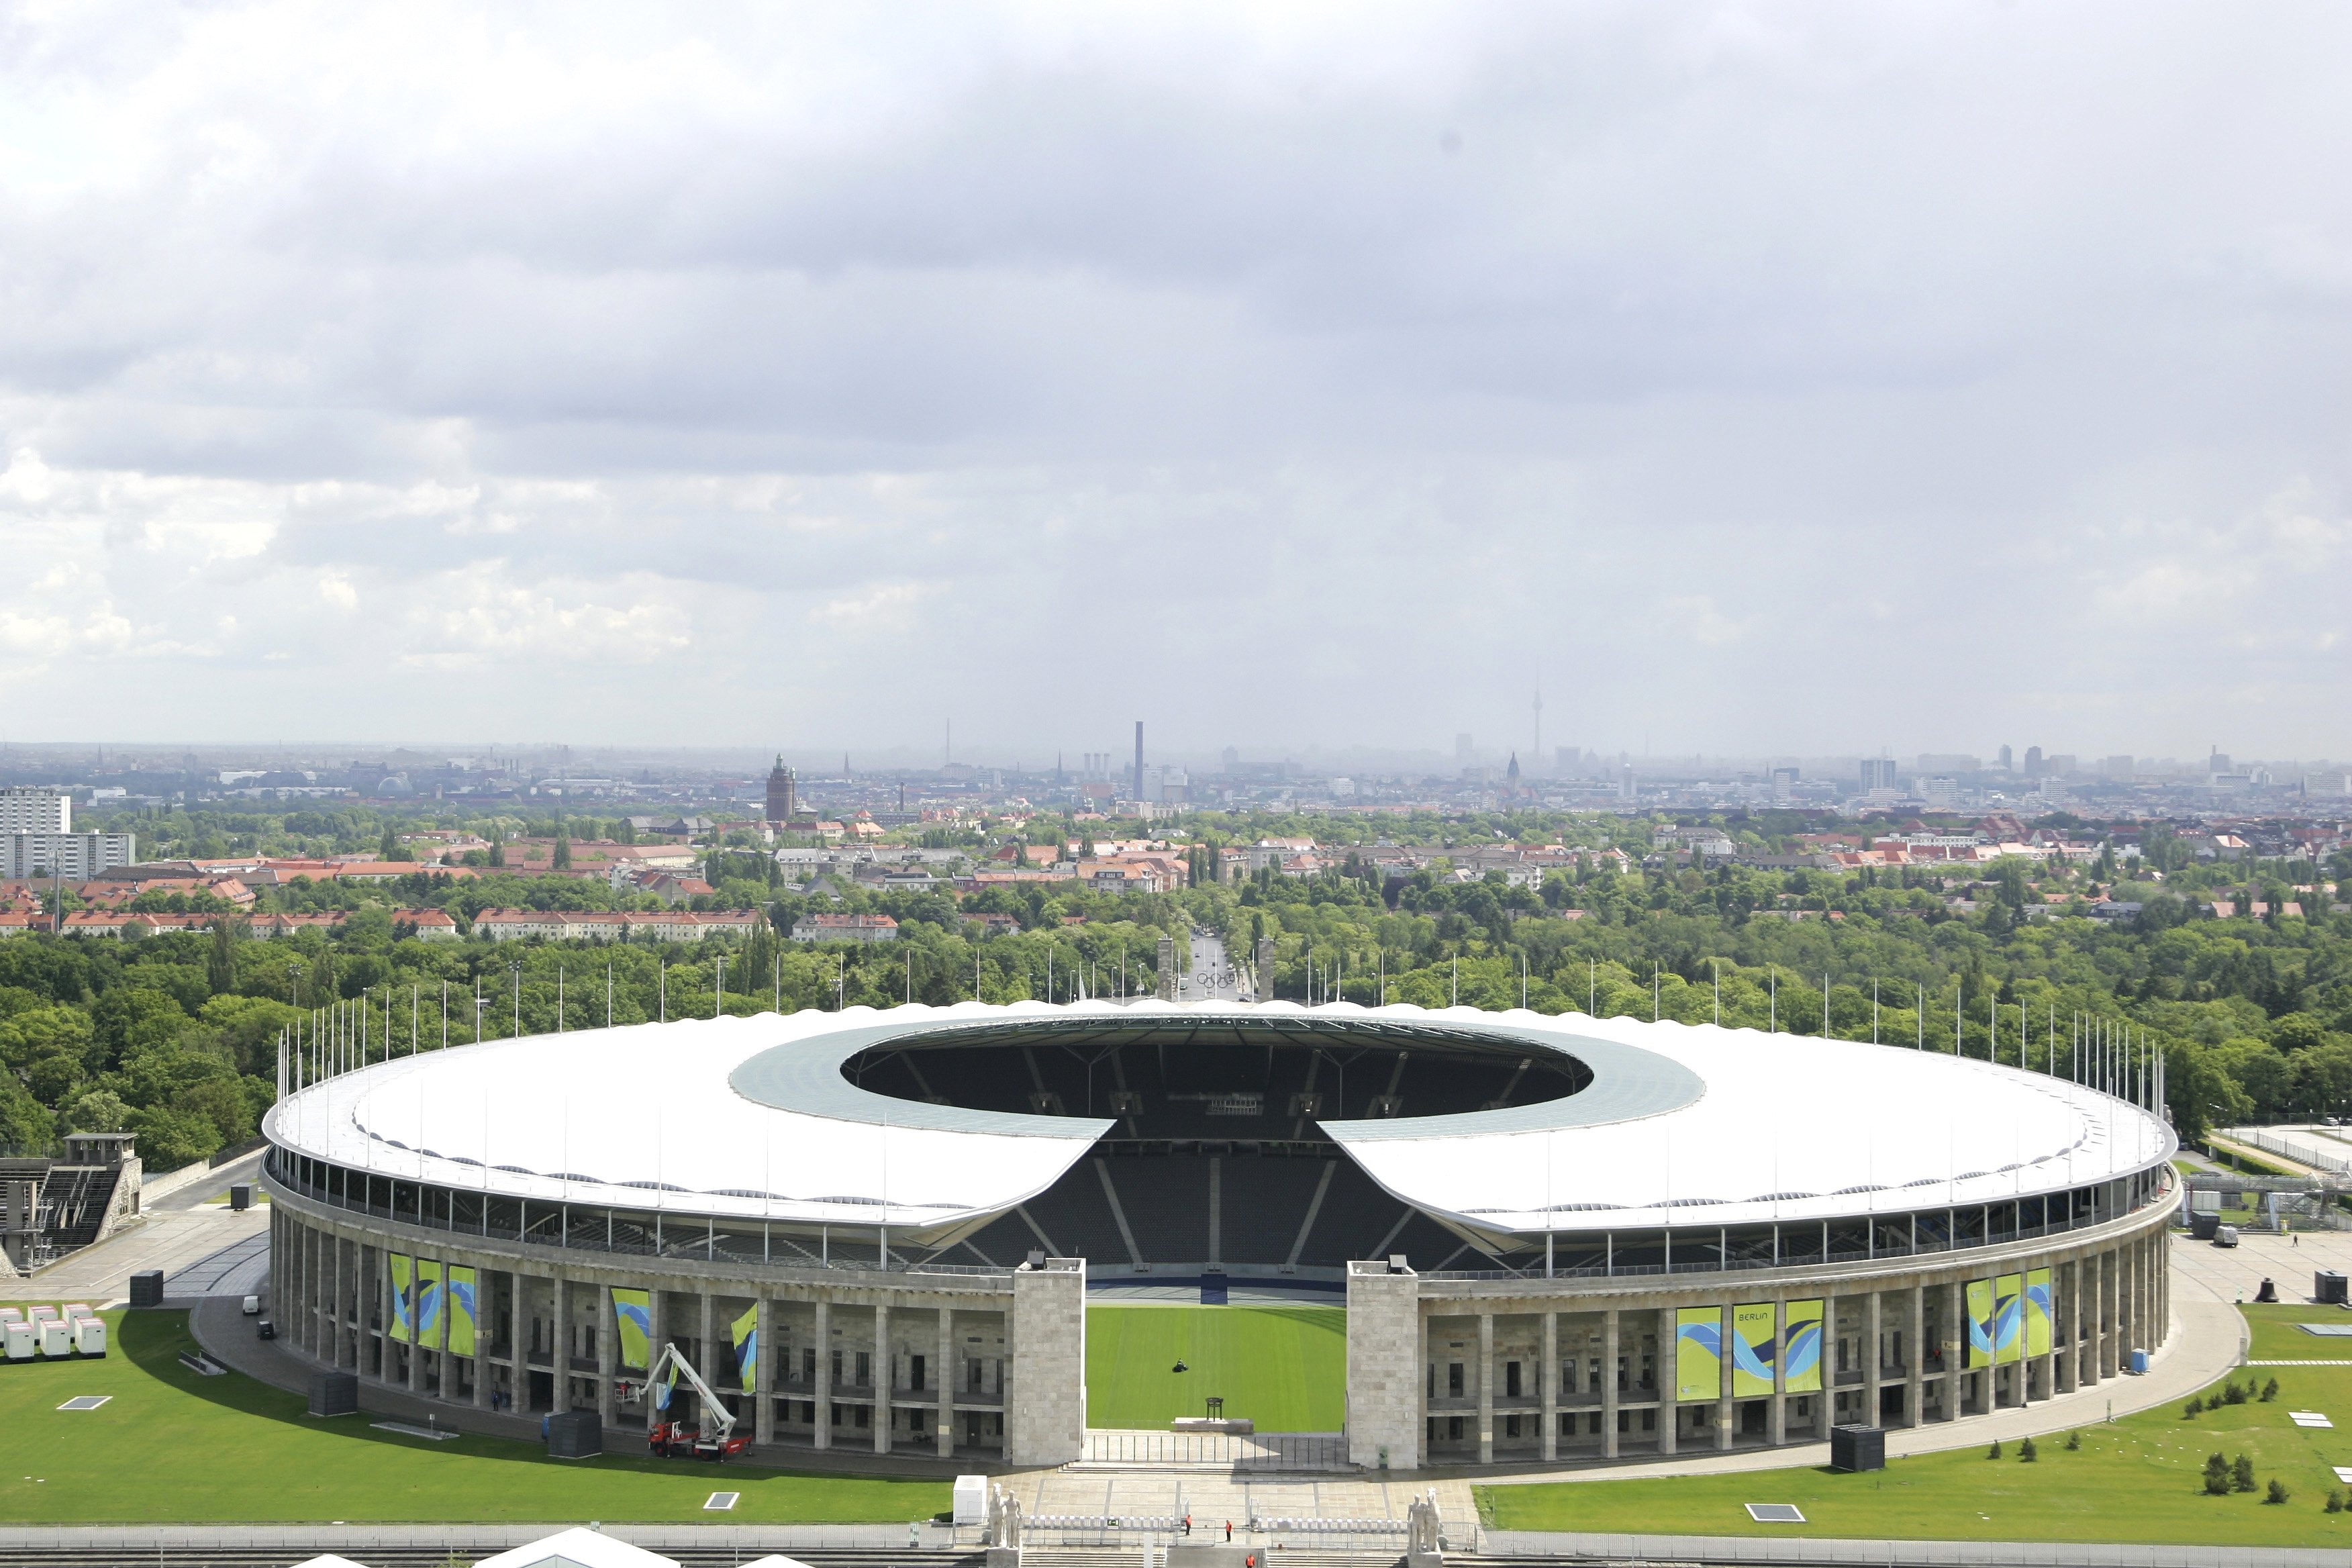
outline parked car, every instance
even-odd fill
[[[2217,1226],[2213,1239],[2213,1245],[2219,1247],[2228,1247],[2234,1248],[2240,1245],[2240,1235],[2237,1227],[2229,1224]]]
[[[258,1321],[257,1326],[257,1336],[262,1340],[274,1340],[275,1336],[274,1323],[271,1320],[265,1318]]]
[[[248,1294],[242,1299],[242,1314],[250,1316],[258,1315],[261,1310],[260,1300],[257,1295]]]

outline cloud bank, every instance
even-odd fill
[[[448,736],[807,746],[917,742],[950,716],[975,748],[1116,750],[1131,718],[1182,746],[1513,742],[1540,677],[1549,742],[1665,750],[1976,747],[2305,755],[2352,752],[2342,604],[2352,562],[2345,489],[2352,116],[2337,71],[2352,21],[2325,5],[1320,7],[225,5],[0,10],[0,647],[7,739]]]

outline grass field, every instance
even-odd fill
[[[1088,1308],[1087,1354],[1088,1424],[1097,1427],[1164,1428],[1178,1415],[1201,1415],[1206,1396],[1222,1395],[1228,1416],[1251,1418],[1261,1431],[1337,1431],[1345,1415],[1345,1310],[1339,1307],[1121,1306]],[[1190,1370],[1180,1374],[1171,1370],[1181,1360]]]
[[[2250,1360],[2342,1360],[2352,1367],[2352,1337],[2341,1338],[2307,1334],[2296,1325],[2305,1322],[2352,1325],[2352,1311],[2299,1302],[2269,1305],[2250,1304],[2240,1308],[2251,1326]],[[2309,1289],[2307,1283],[2293,1280],[2281,1280],[2284,1289]]]
[[[1768,1527],[1772,1534],[1925,1539],[2042,1540],[2352,1547],[2352,1515],[2324,1512],[2334,1465],[2352,1466],[2352,1361],[2344,1368],[2251,1368],[2237,1380],[2278,1378],[2279,1399],[2227,1406],[2185,1420],[2179,1405],[2083,1428],[2081,1451],[2065,1452],[2063,1435],[2040,1439],[2037,1461],[2021,1462],[2014,1443],[1995,1461],[1981,1447],[1891,1460],[1883,1472],[1849,1475],[1811,1468],[1643,1480],[1489,1487],[1479,1489],[1481,1513],[1496,1528],[1747,1535],[1769,1532],[1747,1520],[1745,1502],[1792,1502],[1806,1514],[1806,1524]],[[2251,1457],[2261,1487],[2278,1478],[2292,1492],[2284,1505],[2265,1504],[2261,1491],[2214,1498],[2201,1493],[2201,1470],[2208,1454]],[[2334,1429],[2297,1429],[2287,1412],[2319,1410],[2341,1424]]]
[[[12,1522],[429,1521],[898,1521],[932,1515],[950,1503],[947,1483],[799,1475],[748,1467],[608,1456],[591,1460],[552,1461],[533,1443],[471,1436],[438,1443],[372,1429],[367,1415],[317,1421],[303,1415],[304,1399],[235,1373],[205,1378],[179,1364],[178,1352],[194,1347],[184,1312],[108,1313],[115,1351],[102,1360],[0,1364],[0,1519]],[[704,1514],[701,1502],[719,1487],[743,1492],[733,1513]],[[95,1412],[58,1412],[57,1405],[79,1394],[112,1396]]]

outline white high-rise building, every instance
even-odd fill
[[[115,868],[136,862],[135,835],[97,832],[0,832],[0,875],[13,879],[58,878],[69,881],[84,880]]]
[[[70,831],[70,800],[66,793],[44,786],[10,786],[0,790],[0,836],[27,833],[39,834],[63,834]]]

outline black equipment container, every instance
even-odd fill
[[[310,1380],[308,1414],[314,1416],[332,1416],[358,1413],[358,1375],[348,1372],[320,1371],[313,1373]]]
[[[603,1452],[601,1419],[595,1411],[574,1410],[550,1415],[546,1421],[548,1452],[551,1458],[593,1457]]]
[[[2315,1272],[2314,1293],[2315,1300],[2322,1304],[2346,1305],[2352,1297],[2347,1295],[2347,1277],[2343,1271],[2323,1270]]]
[[[162,1305],[163,1298],[163,1274],[159,1269],[132,1273],[130,1278],[129,1304],[133,1308],[156,1308]]]
[[[1859,1425],[1840,1425],[1832,1427],[1830,1435],[1832,1468],[1842,1471],[1883,1470],[1885,1462],[1885,1432],[1880,1428]]]

